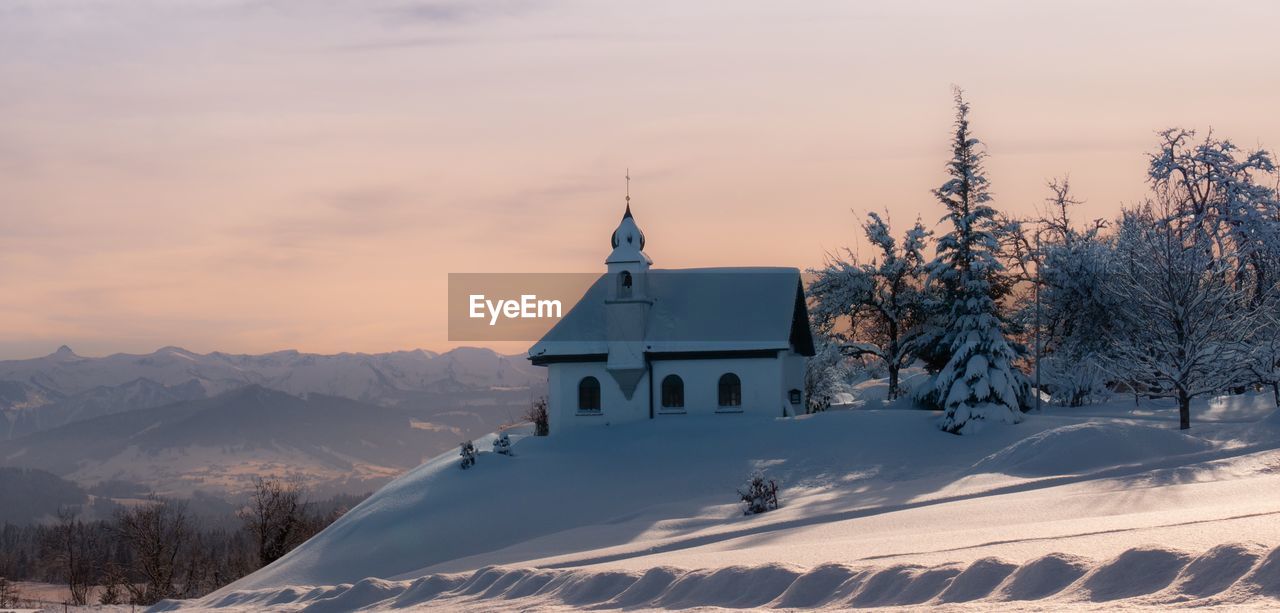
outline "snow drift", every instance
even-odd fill
[[[1109,467],[1136,463],[1153,458],[1176,456],[1206,451],[1213,447],[1209,442],[1182,434],[1178,431],[1141,425],[1087,422],[1058,427],[1033,434],[985,458],[974,465],[974,472],[992,472],[1021,476],[1041,476],[1082,473]]]
[[[802,495],[841,496],[840,508],[853,510],[871,501],[888,501],[849,488],[862,482],[901,489],[906,481],[928,476],[917,488],[926,493],[955,478],[947,475],[940,482],[920,459],[929,446],[972,463],[991,453],[991,446],[1006,447],[1033,430],[997,429],[982,438],[963,438],[937,431],[930,425],[935,416],[925,411],[854,411],[787,420],[747,416],[687,416],[629,427],[607,427],[562,433],[549,438],[513,435],[513,458],[490,453],[492,436],[478,440],[479,464],[466,472],[458,469],[456,452],[445,453],[396,479],[317,536],[272,565],[233,585],[239,589],[277,585],[355,582],[367,576],[395,578],[425,570],[450,571],[473,569],[495,561],[485,557],[497,550],[515,548],[501,563],[624,545],[664,518],[691,518],[703,526],[747,529],[784,518],[806,522]],[[783,509],[753,519],[743,519],[735,490],[753,469],[761,468],[793,492],[782,497]],[[858,431],[858,442],[851,445],[847,432]],[[893,494],[894,499],[905,501],[907,492]]]
[[[466,574],[443,574],[402,581],[367,580],[323,589],[287,588],[235,591],[205,605],[214,610],[266,610],[286,603],[305,612],[336,612],[367,608],[377,610],[416,608],[510,611],[559,605],[604,610],[645,608],[682,609],[697,607],[756,608],[864,607],[972,603],[980,609],[1044,599],[1060,608],[1075,603],[1165,605],[1194,600],[1206,605],[1261,601],[1250,599],[1280,596],[1280,547],[1269,552],[1251,544],[1227,544],[1195,556],[1177,550],[1155,547],[1134,548],[1108,560],[1099,561],[1056,553],[1020,564],[994,558],[983,558],[966,565],[859,567],[831,563],[807,570],[779,564],[690,570],[659,566],[646,571],[564,570],[488,567]],[[162,603],[155,610],[168,610],[174,603]]]
[[[1079,411],[1053,410],[1031,415],[1020,425],[987,427],[980,436],[958,437],[937,430],[935,412],[852,409],[799,418],[691,416],[630,426],[586,429],[544,438],[512,434],[514,456],[489,454],[490,439],[478,440],[479,462],[468,471],[459,470],[456,452],[439,456],[391,483],[315,537],[274,564],[200,601],[165,605],[223,609],[347,610],[360,607],[516,610],[547,608],[770,608],[911,606],[940,603],[960,607],[1045,600],[1059,603],[1212,602],[1250,603],[1279,596],[1280,498],[1280,444],[1246,397],[1215,401],[1212,418],[1201,405],[1190,434],[1176,430],[1176,411],[1166,403],[1134,407],[1130,400]],[[744,517],[735,490],[751,471],[761,469],[781,484],[779,510]]]

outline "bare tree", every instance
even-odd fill
[[[6,577],[0,576],[0,606],[5,608],[12,607],[16,608],[19,604],[19,594],[15,585]]]
[[[1182,227],[1200,233],[1216,256],[1231,263],[1230,273],[1236,286],[1250,293],[1249,298],[1257,306],[1276,282],[1275,260],[1280,243],[1280,197],[1269,182],[1280,181],[1271,153],[1263,149],[1244,151],[1229,140],[1215,138],[1211,130],[1203,139],[1197,139],[1195,130],[1172,128],[1160,132],[1160,142],[1156,151],[1150,155],[1148,178],[1156,193],[1170,205],[1167,214]]]
[[[836,394],[845,386],[847,367],[845,363],[848,358],[841,350],[837,341],[820,332],[814,335],[815,354],[805,361],[804,394],[806,401],[806,413],[813,413],[825,411],[834,403]]]
[[[176,583],[181,573],[181,557],[188,549],[193,531],[184,503],[152,496],[146,503],[120,511],[116,519],[118,535],[131,551],[133,559],[133,570],[141,582],[127,581],[125,585],[134,604],[153,604],[163,599],[181,595]]]
[[[1101,234],[1108,222],[1097,218],[1079,230],[1073,221],[1072,212],[1082,201],[1072,195],[1069,176],[1047,182],[1050,193],[1030,235],[1022,235],[1021,250],[1031,254],[1035,269],[1022,268],[1024,279],[1032,284],[1034,302],[1021,310],[1020,318],[1031,325],[1036,361],[1036,388],[1049,393],[1053,399],[1069,406],[1078,406],[1107,395],[1109,369],[1104,366],[1108,343],[1106,331],[1114,319],[1114,294],[1105,291],[1114,242]]]
[[[241,510],[240,516],[256,547],[259,562],[263,567],[270,564],[307,540],[317,532],[320,522],[310,513],[303,486],[298,478],[286,479],[255,477],[248,506]]]
[[[870,213],[863,227],[866,237],[880,251],[870,263],[858,264],[853,253],[846,249],[847,259],[833,261],[820,270],[808,290],[815,299],[813,317],[820,331],[833,339],[843,353],[853,357],[872,356],[883,361],[887,369],[889,399],[899,396],[899,372],[915,360],[916,342],[920,337],[926,313],[924,287],[925,270],[922,251],[929,235],[919,220],[906,233],[900,246],[892,236],[888,223],[875,213]],[[840,323],[848,323],[848,329],[841,329]]]
[[[103,588],[99,596],[99,603],[103,605],[113,605],[122,604],[128,581],[126,570],[114,561],[108,561],[103,570],[102,580]]]
[[[71,605],[80,606],[87,604],[94,571],[93,565],[94,555],[94,537],[79,518],[78,509],[63,506],[57,511],[57,522],[49,533],[45,545],[48,553],[47,557],[53,564],[68,586]]]
[[[1242,385],[1243,365],[1251,360],[1248,338],[1259,322],[1259,311],[1250,307],[1250,296],[1233,281],[1231,262],[1217,256],[1208,244],[1212,239],[1200,229],[1166,216],[1157,217],[1149,206],[1143,210],[1126,212],[1121,224],[1113,288],[1123,300],[1116,301],[1125,307],[1124,324],[1113,329],[1113,363],[1118,371],[1126,373],[1134,386],[1146,386],[1148,395],[1177,399],[1182,430],[1190,427],[1190,402],[1195,396],[1224,391],[1235,385]]]
[[[1103,218],[1096,218],[1081,230],[1077,229],[1071,216],[1071,212],[1086,201],[1076,198],[1071,190],[1069,174],[1059,178],[1050,179],[1046,184],[1052,194],[1045,201],[1047,206],[1037,221],[1049,235],[1048,239],[1064,244],[1070,244],[1078,240],[1096,237],[1109,223]]]
[[[1252,358],[1246,365],[1255,385],[1262,387],[1271,387],[1275,406],[1280,409],[1280,305],[1275,304],[1277,300],[1272,297],[1259,311],[1262,322],[1255,328],[1252,341]]]
[[[544,397],[539,397],[533,401],[526,411],[524,418],[534,425],[534,432],[535,436],[549,436],[549,416],[547,404],[547,399]]]

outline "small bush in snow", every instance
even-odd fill
[[[475,465],[477,452],[472,441],[467,441],[460,444],[460,455],[462,458],[460,465],[463,470],[467,469],[474,465]]]
[[[511,444],[508,434],[504,432],[499,435],[492,443],[494,453],[508,456],[512,455]]]
[[[779,504],[777,495],[778,487],[774,480],[766,478],[762,472],[756,471],[750,477],[744,488],[737,491],[744,506],[744,515],[750,515],[762,513],[779,508]]]
[[[540,397],[533,402],[526,412],[525,419],[534,424],[534,436],[549,436],[549,416],[546,397]]]

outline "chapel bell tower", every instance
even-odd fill
[[[626,210],[621,221],[611,237],[612,252],[606,260],[609,278],[606,302],[606,315],[609,352],[606,367],[619,385],[627,399],[631,399],[638,383],[646,371],[644,340],[649,308],[652,303],[648,291],[648,272],[652,261],[644,252],[645,239],[630,210],[629,173],[627,179]]]

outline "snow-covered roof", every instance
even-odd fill
[[[646,298],[651,300],[644,338],[645,352],[652,353],[776,351],[791,348],[803,355],[813,355],[813,346],[799,270],[794,268],[708,268],[647,271]],[[606,299],[612,277],[603,274],[567,314],[528,352],[534,364],[607,354],[606,321]]]

